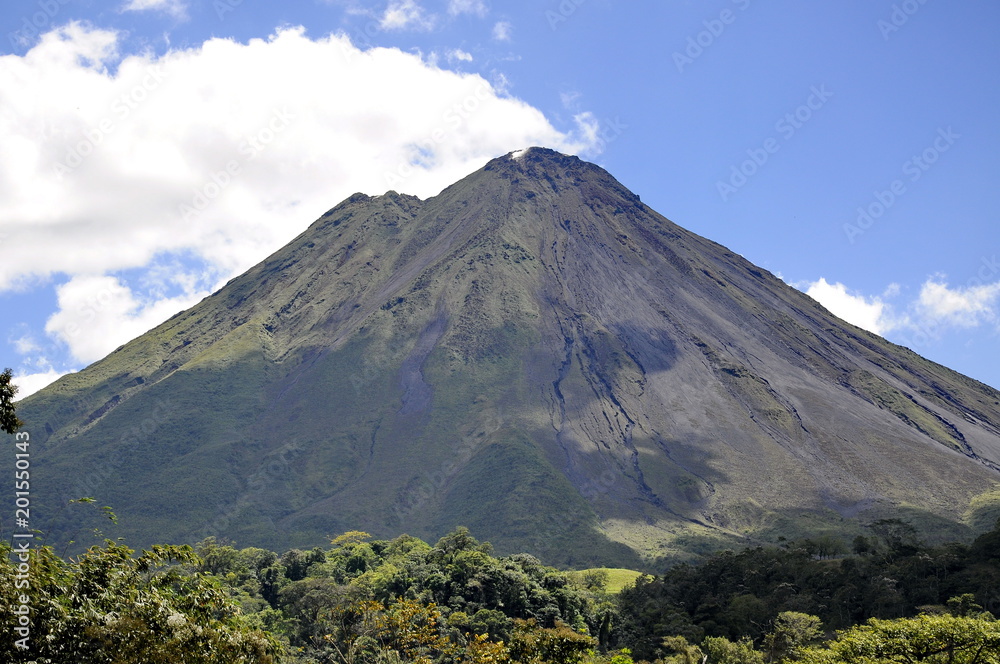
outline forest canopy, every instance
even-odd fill
[[[462,527],[431,544],[407,535],[384,541],[355,530],[334,538],[329,546],[281,553],[207,539],[194,546],[159,546],[139,553],[109,539],[75,559],[63,559],[44,545],[31,551],[26,589],[9,545],[0,566],[1,660],[10,662],[221,663],[358,664],[382,662],[475,663],[631,664],[635,662],[946,662],[974,664],[1000,662],[1000,625],[992,613],[1000,602],[1000,526],[969,544],[924,547],[902,522],[876,524],[870,537],[856,539],[852,552],[820,556],[811,541],[717,553],[698,565],[679,565],[658,576],[642,575],[619,593],[606,592],[607,572],[570,573],[549,567],[529,554],[500,556]],[[29,649],[19,648],[17,626],[28,620]],[[16,612],[23,603],[31,607],[25,619]]]

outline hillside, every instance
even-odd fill
[[[604,170],[573,157],[537,148],[500,157],[427,201],[391,192],[374,198],[357,193],[330,210],[287,246],[201,302],[77,374],[69,375],[18,405],[31,433],[38,519],[53,541],[64,542],[91,525],[66,501],[88,495],[116,508],[128,543],[193,542],[212,535],[279,550],[320,544],[330,535],[359,527],[383,538],[405,533],[431,540],[462,524],[503,552],[527,551],[559,564],[639,567],[658,557],[687,557],[733,542],[860,531],[860,523],[902,516],[943,540],[981,531],[995,502],[984,497],[1000,480],[1000,393],[842,321],[805,295],[720,245],[690,233],[650,209]]]

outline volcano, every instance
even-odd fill
[[[555,565],[641,564],[686,557],[731,544],[823,535],[849,537],[877,519],[903,518],[925,534],[959,537],[995,511],[1000,458],[1000,392],[838,319],[812,299],[732,252],[668,221],[596,165],[546,149],[533,148],[498,157],[433,198],[355,194],[329,211],[281,250],[199,303],[83,370],[20,402],[19,410],[33,439],[33,520],[53,542],[82,541],[96,518],[68,500],[89,496],[114,509],[121,525],[102,529],[134,546],[225,537],[242,546],[312,547],[348,530],[434,539],[462,524],[503,552],[528,551]]]

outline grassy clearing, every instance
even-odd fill
[[[568,573],[570,577],[574,582],[585,585],[588,576],[602,573],[606,574],[606,582],[603,589],[609,593],[616,594],[620,592],[625,588],[634,584],[637,578],[643,575],[643,573],[635,570],[620,568],[591,568],[583,570],[573,571]]]

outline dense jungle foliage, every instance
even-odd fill
[[[76,559],[63,560],[48,547],[33,548],[25,569],[6,543],[0,573],[0,661],[15,663],[310,663],[367,664],[405,662],[463,664],[483,663],[626,664],[641,660],[670,663],[858,662],[1000,663],[1000,624],[990,612],[1000,603],[1000,524],[970,545],[923,546],[905,522],[885,521],[872,525],[870,537],[857,537],[852,546],[810,541],[717,554],[696,565],[678,565],[660,576],[642,576],[618,594],[605,592],[606,572],[566,573],[546,566],[529,554],[495,557],[489,544],[479,542],[465,529],[458,529],[432,545],[406,535],[376,542],[362,532],[344,533],[324,548],[276,553],[207,539],[192,547],[162,546],[139,554],[110,539]]]

